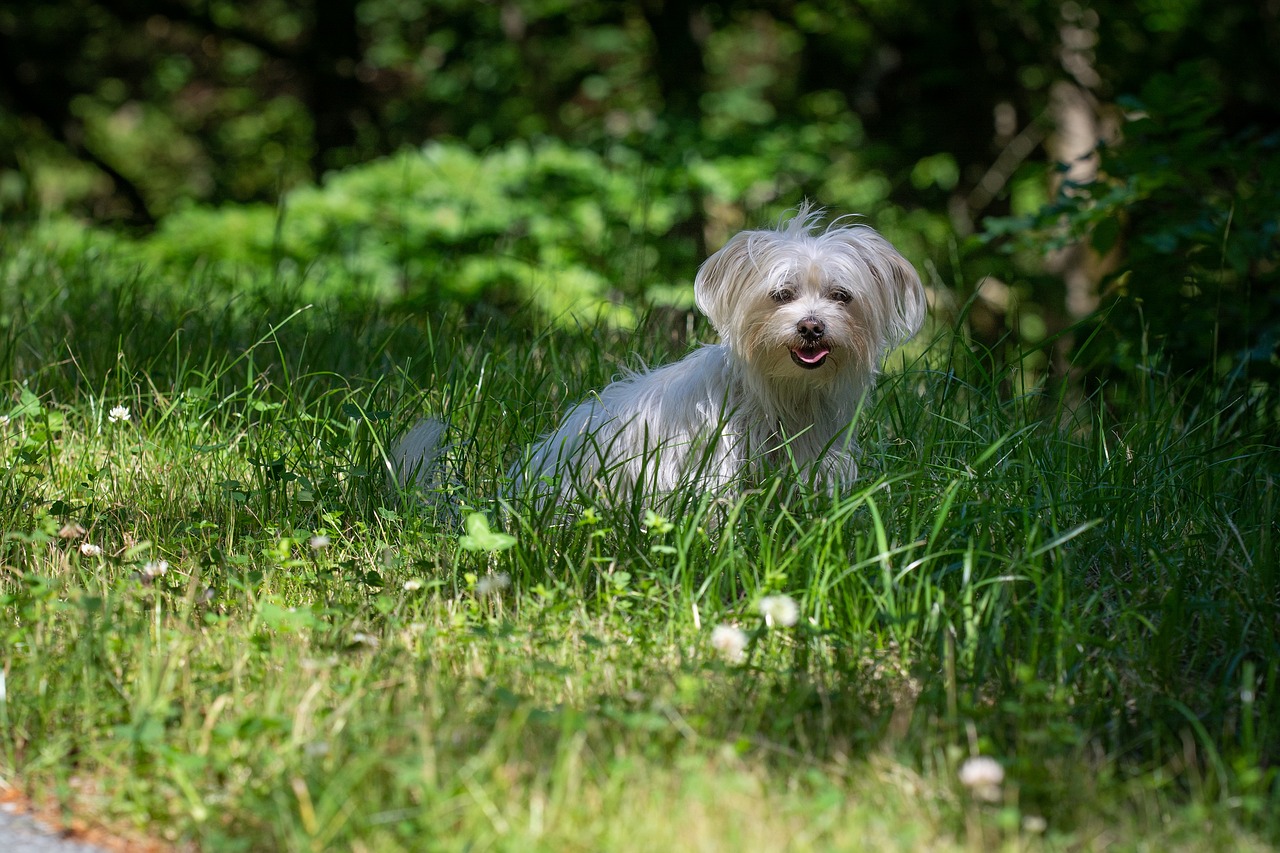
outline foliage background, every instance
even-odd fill
[[[531,302],[542,316],[626,320],[645,305],[684,304],[695,265],[735,229],[769,221],[807,195],[837,211],[864,215],[902,247],[935,288],[935,309],[968,319],[973,342],[999,364],[1014,353],[1031,378],[1071,376],[1077,384],[1108,374],[1139,378],[1153,363],[1268,383],[1276,378],[1278,166],[1280,10],[1273,3],[885,0],[716,3],[693,0],[438,2],[391,0],[241,3],[180,0],[17,0],[0,11],[0,214],[10,223],[69,215],[139,236],[149,261],[213,265],[230,287],[295,266],[339,288],[360,284],[428,305],[447,298],[510,316]]]

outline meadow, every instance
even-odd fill
[[[1258,404],[1258,389],[1225,381],[1210,395],[1158,370],[1122,394],[1103,386],[1076,408],[1009,364],[996,370],[951,322],[939,321],[891,361],[861,423],[862,481],[840,496],[804,492],[784,472],[741,495],[689,495],[671,505],[529,511],[501,504],[501,481],[512,459],[579,397],[628,367],[674,359],[710,331],[683,313],[654,313],[633,328],[518,321],[507,313],[318,288],[303,269],[282,270],[228,288],[197,266],[182,272],[149,267],[87,242],[12,232],[0,238],[0,656],[0,775],[40,802],[127,835],[199,850],[1142,850],[1271,849],[1280,838],[1280,574],[1276,545],[1280,467],[1272,412]],[[385,453],[397,434],[428,412],[449,418],[451,441],[442,488],[426,500],[387,487]]]

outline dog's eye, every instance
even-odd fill
[[[837,288],[830,291],[828,295],[831,300],[840,303],[848,303],[851,299],[851,294],[846,290]]]
[[[795,291],[790,288],[783,288],[772,292],[771,297],[775,303],[781,304],[790,302],[795,299]]]

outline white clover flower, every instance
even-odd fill
[[[405,581],[402,588],[406,591],[416,591],[421,589],[423,585],[422,580],[415,578],[410,579]]]
[[[759,610],[769,627],[792,627],[799,621],[799,608],[797,604],[789,595],[771,595],[761,599],[758,605]]]
[[[81,543],[79,547],[80,554],[86,557],[98,557],[102,555],[103,551],[101,547],[86,541]]]
[[[11,420],[10,416],[6,414],[0,414],[0,428],[6,428],[10,424]]]
[[[311,673],[322,672],[336,665],[337,661],[337,656],[330,656],[322,659],[318,658],[304,658],[300,663],[301,667],[304,672]]]
[[[1022,820],[1022,830],[1030,834],[1042,834],[1047,830],[1048,826],[1047,820],[1043,817],[1038,815],[1025,815]]]
[[[129,408],[121,405],[117,405],[110,410],[108,416],[109,423],[126,422],[131,421],[131,414]]]
[[[312,536],[309,541],[309,544],[312,549],[317,551],[322,550],[330,546],[331,542],[331,538],[328,535],[318,534]]]
[[[959,770],[959,780],[976,798],[991,802],[999,801],[1001,797],[1001,786],[1004,780],[1004,768],[994,759],[987,756],[975,756],[966,760]]]
[[[304,754],[310,757],[321,757],[329,754],[330,747],[327,741],[308,741],[303,747]]]
[[[476,582],[474,590],[477,597],[486,597],[497,594],[510,587],[511,581],[509,574],[502,572],[487,575]]]
[[[749,640],[747,634],[739,628],[723,624],[715,627],[712,632],[710,645],[730,663],[741,663],[745,657],[745,650]]]
[[[153,580],[165,574],[168,569],[168,562],[162,559],[161,560],[149,561],[142,566],[141,573],[144,578],[148,580]]]

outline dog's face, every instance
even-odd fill
[[[773,381],[825,385],[851,373],[873,374],[884,351],[914,335],[923,321],[925,300],[922,285],[914,269],[886,240],[868,226],[835,226],[815,234],[816,213],[804,205],[788,225],[777,231],[751,231],[739,233],[701,266],[695,282],[696,301],[735,356],[759,375]]]

